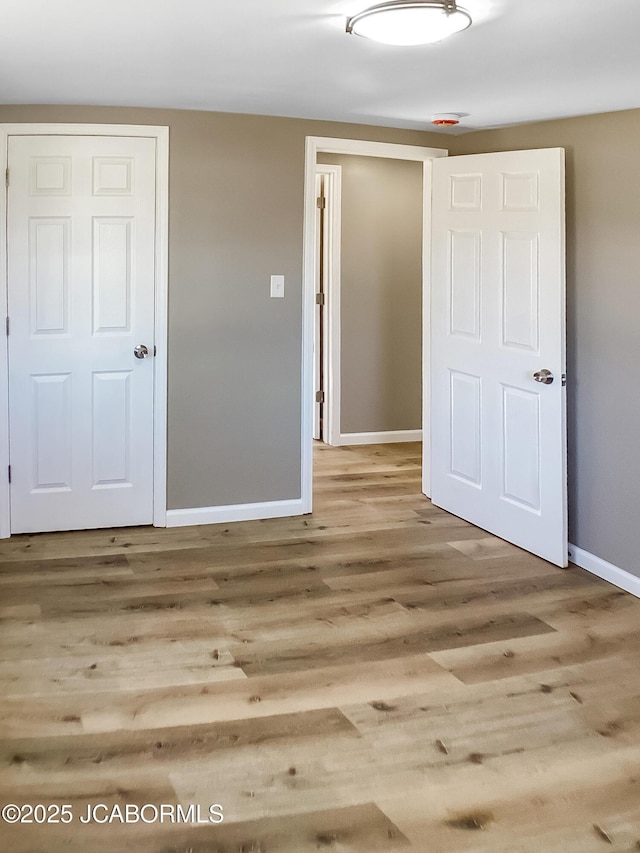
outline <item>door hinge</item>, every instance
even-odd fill
[[[8,188],[9,186],[9,169],[7,166],[5,174],[5,187]]]
[[[325,304],[325,295],[323,292],[320,292],[316,293],[316,304],[320,306],[326,305]]]
[[[9,465],[8,468],[8,481],[10,485],[12,480],[11,471],[11,465]]]
[[[567,375],[566,373],[562,373],[561,378],[561,384],[563,387],[567,385]]]
[[[317,403],[324,403],[325,401],[325,397],[324,392],[325,391],[321,390],[316,392],[316,396],[315,399]]]
[[[6,318],[6,335],[9,336],[10,332],[10,319],[8,315]]]
[[[323,196],[321,196],[317,198],[317,207],[320,209],[325,209],[326,207],[326,198]]]
[[[158,346],[154,345],[153,350],[153,356],[155,357],[157,354],[157,347]]]

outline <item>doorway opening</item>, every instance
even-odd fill
[[[416,161],[421,165],[422,206],[421,252],[422,306],[422,337],[427,342],[429,332],[426,314],[428,291],[428,237],[430,226],[430,163],[433,158],[446,156],[446,150],[368,141],[308,137],[307,142],[305,184],[305,265],[303,351],[302,491],[304,512],[311,512],[313,483],[313,436],[333,445],[352,445],[416,439],[416,432],[387,429],[368,430],[356,427],[343,428],[341,421],[344,397],[341,393],[341,369],[340,240],[340,219],[335,214],[336,186],[342,189],[342,181],[335,178],[336,172],[319,174],[319,170],[340,167],[339,163],[322,163],[323,155],[354,155],[358,158],[382,158],[387,160]],[[429,448],[429,416],[427,383],[423,382],[421,419],[423,447]],[[429,453],[422,453],[422,491],[428,494]],[[318,201],[318,189],[333,191],[323,207]],[[389,438],[381,437],[385,432],[396,433]],[[420,364],[425,376],[424,364]]]

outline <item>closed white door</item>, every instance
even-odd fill
[[[443,158],[433,161],[431,365],[431,498],[437,505],[560,566],[567,566],[565,323],[564,154],[561,148]]]
[[[9,388],[12,533],[147,524],[153,521],[153,389],[155,238],[155,140],[142,138],[74,136],[11,136],[9,141],[8,238]],[[133,348],[146,347],[148,357],[136,358]]]

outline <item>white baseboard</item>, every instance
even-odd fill
[[[580,567],[626,591],[640,598],[640,578],[570,543],[569,548],[569,557],[571,562]]]
[[[350,433],[340,433],[339,442],[341,446],[374,444],[422,441],[422,429],[417,430],[384,431],[378,432]]]
[[[212,524],[293,516],[304,514],[302,498],[293,500],[277,501],[221,506],[168,510],[166,514],[166,527],[175,527]]]

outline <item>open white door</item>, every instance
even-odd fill
[[[567,500],[566,473],[564,151],[560,148],[442,158],[433,161],[431,344],[431,499],[436,505],[558,565],[567,566]]]
[[[323,292],[324,278],[324,207],[321,207],[320,198],[325,203],[323,191],[323,180],[321,172],[316,172],[315,179],[315,188],[318,205],[316,213],[315,254],[316,294],[316,308],[314,312],[314,409],[313,436],[314,440],[320,440],[322,436],[322,416],[323,402],[321,396],[323,392],[323,364],[324,358],[323,335],[323,318],[324,306],[317,297]]]

